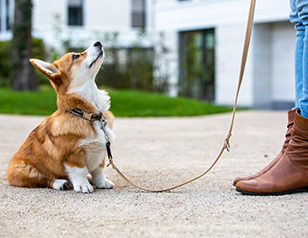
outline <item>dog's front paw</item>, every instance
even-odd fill
[[[89,182],[85,183],[87,182],[84,183],[80,183],[74,184],[74,191],[80,193],[80,192],[83,193],[92,193],[94,190],[91,184]]]
[[[96,174],[93,178],[93,182],[96,187],[96,188],[101,189],[110,189],[114,187],[114,186],[113,182],[108,179],[104,174]]]
[[[53,184],[53,188],[57,190],[67,190],[72,188],[70,182],[64,179],[58,179],[56,180],[55,180]]]
[[[95,186],[99,189],[110,189],[114,187],[114,186],[113,182],[106,178],[100,181],[95,182]]]
[[[92,186],[89,182],[87,178],[88,170],[87,166],[83,168],[73,167],[65,165],[66,170],[73,185],[74,191],[84,193],[90,193],[94,190]]]
[[[102,167],[98,167],[93,171],[91,173],[93,180],[94,185],[99,189],[110,189],[114,187],[114,186],[113,182],[108,179],[104,174],[103,169]]]

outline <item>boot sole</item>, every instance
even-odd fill
[[[236,188],[236,192],[237,191],[243,194],[243,195],[247,195],[262,196],[275,196],[291,194],[295,193],[299,193],[308,192],[308,187],[302,187],[304,188],[300,188],[288,191],[272,193],[264,193],[252,192],[241,190]]]

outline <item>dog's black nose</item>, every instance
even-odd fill
[[[94,47],[102,47],[102,44],[98,41],[94,43]]]

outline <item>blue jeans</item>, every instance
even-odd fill
[[[290,6],[291,10],[290,15],[290,19],[291,23],[296,23],[295,26],[296,31],[295,58],[295,108],[299,108],[302,116],[308,118],[308,0],[290,0]]]

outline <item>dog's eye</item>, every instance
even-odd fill
[[[79,58],[81,56],[79,55],[73,55],[72,58],[74,60]]]

